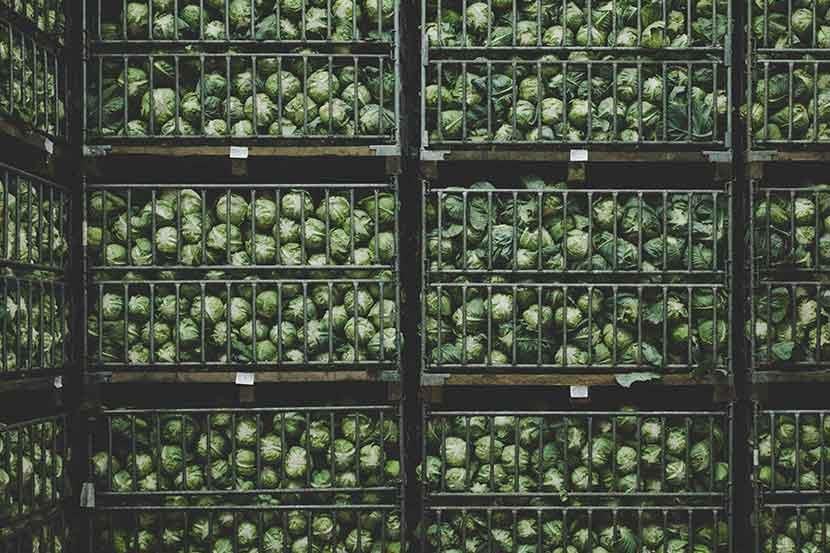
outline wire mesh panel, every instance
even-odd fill
[[[485,282],[481,283],[430,283],[425,291],[424,346],[426,372],[482,372],[504,370],[511,372],[549,373],[633,371],[647,369],[663,373],[722,373],[730,371],[729,295],[727,286],[714,284],[663,285],[659,284],[547,284],[538,282],[504,283]]]
[[[110,369],[146,369],[191,370],[201,368],[236,371],[241,364],[260,370],[342,368],[353,367],[364,370],[397,370],[402,337],[399,331],[399,290],[396,281],[371,279],[334,280],[330,279],[291,280],[256,279],[256,280],[218,278],[214,280],[99,280],[88,287],[87,354],[91,370]]]
[[[804,370],[827,368],[830,357],[830,321],[826,307],[830,292],[824,284],[813,281],[790,280],[786,281],[770,280],[754,284],[750,326],[747,330],[747,338],[750,344],[754,369],[763,371],[789,369]]]
[[[304,270],[319,275],[366,277],[380,271],[396,269],[398,256],[398,202],[396,181],[386,183],[291,185],[218,184],[186,185],[150,185],[86,184],[88,269],[122,272],[153,268],[180,270],[209,267],[216,270],[265,269],[299,272]]]
[[[54,38],[59,44],[63,44],[65,28],[65,7],[64,0],[0,0],[0,14],[10,14]]]
[[[722,0],[712,1],[660,0],[649,2],[634,0],[580,0],[576,1],[554,0],[533,0],[518,2],[510,0],[422,0],[424,39],[432,52],[472,49],[485,49],[489,52],[513,52],[517,50],[595,50],[629,54],[643,50],[655,52],[674,51],[707,53],[724,47],[731,28],[731,3]]]
[[[68,205],[69,197],[64,187],[53,182],[24,172],[0,162],[0,265],[19,270],[34,270],[42,272],[63,273],[68,259],[68,240],[69,228]]]
[[[0,319],[0,379],[40,376],[63,371],[68,362],[68,342],[69,332],[68,323],[70,298],[64,282],[3,276],[0,279],[0,297],[3,307],[3,315]]]
[[[755,552],[780,550],[824,552],[830,548],[830,514],[828,505],[823,503],[814,504],[771,504],[759,506],[757,514],[758,522],[754,527],[756,534]]]
[[[270,498],[279,503],[327,503],[338,496],[347,498],[397,496],[402,483],[400,422],[398,409],[390,406],[339,407],[283,409],[279,408],[240,409],[114,410],[104,412],[95,425],[90,440],[90,481],[95,482],[98,496],[105,501],[138,498],[146,504],[150,496],[169,497],[197,502],[223,493],[254,499]]]
[[[425,185],[425,216],[424,229],[425,259],[431,278],[460,274],[475,275],[511,274],[604,275],[683,275],[687,277],[707,276],[725,280],[729,250],[731,194],[723,189],[631,189],[595,187],[575,188],[562,183],[548,185],[537,177],[528,176],[507,187],[496,187],[488,182],[479,182],[465,188]]]
[[[830,61],[810,59],[769,59],[761,58],[755,60],[749,73],[747,93],[748,107],[744,106],[742,115],[747,119],[751,143],[757,146],[771,146],[793,144],[811,144],[830,141],[830,95],[825,91],[830,73]]]
[[[101,508],[89,517],[90,540],[88,551],[94,553],[108,553],[114,551],[156,551],[182,548],[186,551],[213,551],[227,553],[239,551],[299,551],[330,548],[355,553],[368,553],[373,550],[387,551],[395,553],[405,550],[405,531],[400,504],[381,502],[371,505],[338,504],[308,505],[282,505],[265,503],[249,506],[217,506],[207,499],[200,507],[179,507],[172,500],[168,506],[150,507]]]
[[[596,60],[573,55],[569,60],[559,60],[553,55],[534,60],[430,60],[423,69],[422,120],[426,146],[430,148],[451,148],[459,146],[556,143],[621,145],[644,144],[657,145],[664,144],[721,147],[728,146],[731,81],[726,66],[716,60],[654,61]]]
[[[67,136],[65,106],[67,82],[64,63],[61,55],[49,47],[45,46],[8,20],[0,18],[0,114],[20,122],[36,131],[52,137],[63,138]]]
[[[58,506],[70,494],[68,474],[70,459],[67,432],[67,418],[61,415],[22,422],[8,425],[0,424],[0,493],[0,528],[13,528],[15,524],[34,515],[46,513]],[[2,550],[2,535],[0,531],[0,550]]]
[[[788,496],[818,496],[830,489],[830,459],[827,452],[827,445],[830,441],[830,412],[817,410],[768,410],[756,409],[754,422],[755,480],[763,495]]]
[[[33,517],[28,523],[21,526],[0,528],[0,553],[30,553],[41,552],[58,553],[64,551],[71,551],[70,527],[67,523],[66,518],[62,512],[58,512],[52,515],[44,517]]]
[[[631,410],[617,412],[553,411],[445,411],[425,412],[423,461],[418,468],[418,476],[429,498],[518,498],[537,497],[566,502],[569,497],[581,501],[613,501],[623,498],[684,496],[688,501],[711,500],[726,496],[731,484],[730,461],[731,418],[723,411],[651,412]]]
[[[397,67],[392,54],[221,54],[165,53],[161,54],[94,54],[85,64],[86,93],[85,97],[86,141],[111,144],[120,140],[133,143],[158,141],[160,137],[175,137],[177,144],[234,139],[270,139],[276,143],[321,144],[382,144],[397,143],[398,92]]]
[[[440,553],[454,551],[472,544],[486,551],[514,551],[528,549],[559,551],[700,551],[725,553],[731,551],[731,522],[727,510],[722,507],[698,507],[672,505],[668,506],[608,507],[586,506],[579,507],[521,506],[512,507],[430,506],[426,508],[419,535],[421,553]]]
[[[287,44],[310,44],[319,45],[329,43],[375,44],[392,45],[394,40],[399,2],[389,0],[208,0],[182,0],[171,2],[84,0],[87,14],[87,26],[94,40],[103,44],[127,41],[154,45],[181,41],[189,44],[252,41],[276,41]]]

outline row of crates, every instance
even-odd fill
[[[10,551],[58,551],[72,529],[76,551],[151,550],[170,547],[291,550],[310,544],[364,551],[415,547],[427,551],[450,551],[470,541],[509,552],[535,546],[616,549],[625,547],[718,552],[745,550],[766,551],[772,545],[824,550],[828,505],[821,502],[828,487],[825,453],[830,415],[826,410],[787,410],[756,407],[750,441],[735,435],[733,405],[683,410],[626,406],[624,397],[604,408],[571,406],[549,399],[521,410],[475,408],[469,400],[452,407],[426,405],[418,422],[404,422],[400,404],[341,400],[321,406],[281,400],[257,407],[217,406],[215,400],[182,399],[174,408],[162,406],[158,395],[106,400],[107,407],[86,416],[87,445],[79,451],[70,448],[66,416],[24,420],[0,428],[0,482],[3,488],[0,543]],[[734,546],[735,505],[753,503],[758,522],[755,545]],[[81,522],[60,511],[70,487],[84,489]],[[740,478],[751,478],[755,499],[738,497]],[[87,469],[78,474],[70,463],[75,455],[83,455]],[[755,459],[751,474],[741,473],[738,468],[749,456]],[[417,441],[404,430],[408,424],[417,428]]]
[[[83,82],[83,142],[91,146],[167,144],[200,145],[235,143],[280,146],[382,146],[378,152],[400,155],[401,50],[408,39],[401,36],[401,21],[410,10],[391,0],[232,0],[105,3],[85,0],[81,24],[85,39],[83,61],[67,59],[65,44],[54,37],[65,31],[62,3],[16,1],[14,7],[0,8],[0,106],[7,115],[52,138],[68,138],[66,99],[71,75],[78,74]],[[658,0],[644,9],[631,2],[468,1],[421,0],[422,47],[421,83],[407,83],[420,90],[422,147],[427,151],[591,145],[612,148],[642,145],[683,150],[730,150],[734,140],[731,116],[733,109],[733,20],[733,2]],[[815,144],[830,140],[825,104],[830,33],[818,1],[796,6],[777,1],[748,7],[750,64],[741,112],[754,149]]]

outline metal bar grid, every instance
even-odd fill
[[[681,497],[697,504],[724,505],[732,488],[731,458],[732,410],[708,411],[502,411],[432,411],[426,406],[423,412],[424,445],[418,472],[427,503],[447,505],[463,499],[480,501],[572,498],[584,504],[602,505],[625,497],[658,501]]]
[[[827,444],[830,440],[830,410],[773,410],[761,409],[756,403],[754,412],[753,433],[754,480],[756,491],[762,503],[794,502],[794,498],[805,498],[810,499],[821,496],[830,489],[830,458],[827,453]]]
[[[732,365],[731,338],[729,331],[729,287],[719,284],[697,284],[545,283],[524,281],[519,283],[466,282],[430,283],[425,284],[423,336],[425,373],[477,373],[488,372],[535,373],[568,372],[582,373],[655,371],[662,374],[685,372],[730,374]]]
[[[827,53],[830,46],[830,36],[828,32],[826,11],[820,2],[810,0],[803,2],[788,0],[777,0],[768,2],[748,2],[746,5],[748,13],[748,51],[750,55],[757,54],[761,56],[788,55],[815,55],[820,56]]]
[[[59,506],[70,494],[68,473],[70,458],[67,430],[67,415],[57,415],[0,426],[0,479],[3,483],[3,493],[0,497],[0,526],[11,528],[36,516],[47,514]]]
[[[226,502],[262,500],[265,495],[283,504],[328,503],[338,496],[352,497],[353,503],[362,503],[361,497],[394,498],[402,493],[402,414],[396,406],[355,405],[323,407],[222,409],[212,408],[161,410],[121,409],[105,411],[94,422],[89,440],[90,482],[96,483],[96,499],[106,506],[129,502],[133,505],[164,504],[172,500],[201,500],[220,497]]]
[[[341,0],[299,0],[295,2],[248,0],[177,1],[155,6],[124,1],[84,0],[87,17],[85,23],[93,47],[141,45],[161,48],[186,44],[191,47],[234,46],[264,44],[270,46],[300,47],[305,46],[369,47],[374,46],[393,47],[398,34],[398,2],[390,0],[370,0],[358,2],[345,2]]]
[[[53,513],[43,517],[37,516],[18,526],[3,528],[4,532],[0,537],[0,553],[19,553],[33,551],[43,551],[49,553],[55,553],[72,550],[72,542],[70,532],[70,526],[67,522],[67,515],[59,509]]]
[[[398,270],[398,248],[399,206],[397,182],[394,178],[385,183],[289,184],[104,184],[86,183],[87,271],[115,273],[153,269],[174,270],[178,272],[207,269],[250,274],[260,270],[279,270],[282,275],[302,273],[314,275],[357,276]]]
[[[770,548],[793,548],[798,551],[819,551],[826,550],[830,537],[826,531],[827,525],[830,520],[830,506],[820,502],[806,504],[798,503],[785,503],[765,504],[756,500],[756,515],[758,523],[753,526],[755,534],[755,551],[764,551]]]
[[[756,371],[769,371],[826,369],[830,360],[829,341],[825,339],[830,328],[825,307],[828,294],[827,286],[821,282],[791,279],[784,281],[772,279],[753,282],[750,322],[746,337],[750,345],[751,367]]]
[[[391,551],[405,550],[406,526],[400,503],[380,502],[374,505],[332,504],[304,505],[278,505],[264,504],[245,506],[172,506],[140,507],[128,506],[99,508],[88,517],[90,542],[84,546],[88,552],[116,551],[123,543],[129,550],[158,547],[171,542],[182,546],[186,551],[209,550],[213,551],[288,550],[296,550],[305,547],[342,547],[358,552],[369,552],[373,547]]]
[[[87,326],[86,355],[89,371],[113,370],[124,371],[163,370],[190,371],[204,369],[236,371],[243,367],[247,370],[341,370],[352,367],[368,370],[399,370],[402,339],[400,332],[400,291],[393,274],[387,281],[382,278],[337,280],[326,278],[297,280],[247,279],[144,280],[135,282],[124,280],[98,280],[87,284]]]
[[[0,19],[0,114],[31,128],[37,132],[57,140],[63,140],[67,134],[66,102],[67,94],[67,69],[62,53],[44,44],[36,37],[31,36],[8,20]]]
[[[471,541],[480,545],[483,551],[506,551],[529,548],[569,551],[662,550],[692,551],[696,549],[722,553],[732,552],[732,524],[728,510],[722,507],[701,507],[677,505],[659,506],[620,506],[614,507],[592,506],[500,506],[481,507],[469,506],[429,506],[425,508],[421,530],[418,534],[420,553],[441,553],[455,551]]]
[[[747,77],[747,105],[742,107],[742,115],[747,122],[748,143],[756,149],[792,146],[813,146],[830,140],[828,125],[827,95],[823,90],[830,71],[830,60],[818,59],[772,58],[758,56],[751,61]]]
[[[66,22],[66,13],[64,0],[0,0],[0,17],[14,19],[18,25],[39,33],[53,41],[59,46],[63,46],[65,40]]]
[[[423,19],[422,42],[428,45],[430,57],[472,52],[490,55],[532,51],[542,53],[583,51],[630,55],[639,53],[653,55],[666,53],[723,54],[731,32],[731,2],[713,2],[701,9],[693,2],[666,0],[646,3],[626,0],[566,2],[558,0],[534,0],[519,2],[507,0],[421,0]]]
[[[69,194],[64,186],[0,162],[0,265],[16,270],[46,272],[62,276],[68,262],[68,237],[71,231],[68,209]]]
[[[86,62],[84,69],[86,84],[84,100],[86,122],[84,140],[86,144],[160,144],[170,139],[180,146],[217,143],[252,144],[314,145],[395,144],[399,142],[398,118],[400,85],[396,57],[390,54],[295,54],[125,53],[111,54],[93,53]]]
[[[732,198],[729,187],[654,189],[544,187],[537,189],[514,187],[494,187],[488,183],[466,187],[440,187],[425,180],[423,193],[426,206],[422,242],[426,245],[424,261],[431,281],[462,274],[470,276],[507,275],[531,276],[553,274],[560,276],[679,276],[727,282],[731,252],[729,214]]]
[[[619,147],[653,146],[729,148],[731,132],[731,75],[723,61],[711,60],[660,61],[631,61],[576,59],[562,61],[546,58],[531,60],[513,58],[509,60],[430,60],[422,67],[422,117],[424,144],[426,149],[480,148],[496,146],[519,147],[544,144],[599,145]]]

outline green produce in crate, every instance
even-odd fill
[[[785,0],[756,0],[751,6],[752,11],[750,28],[756,47],[784,50],[792,48],[808,48],[825,49],[830,48],[830,16],[827,12],[827,6],[823,0],[800,0],[796,2],[789,2]]]
[[[639,63],[593,60],[587,52],[573,52],[561,61],[554,55],[543,56],[536,61],[523,60],[507,61],[431,62],[423,91],[430,142],[536,142],[555,141],[573,143],[596,142],[722,142],[726,128],[729,102],[725,85],[726,77],[722,67],[705,62],[687,63],[644,61]]]
[[[773,415],[765,412],[756,418],[756,426],[758,463],[756,469],[756,479],[764,488],[776,491],[796,491],[814,492],[828,489],[830,485],[830,472],[824,467],[830,460],[830,414],[805,413],[798,416],[788,413]]]
[[[787,191],[779,188],[772,191],[759,190],[756,194],[753,203],[754,231],[754,261],[762,269],[819,269],[830,264],[830,188],[826,184],[806,189]]]
[[[62,96],[63,78],[62,68],[56,56],[34,42],[15,27],[4,24],[0,26],[0,112],[18,119],[38,131],[57,136],[62,135],[65,116],[65,108]]]
[[[162,190],[153,195],[138,189],[127,192],[96,191],[91,193],[87,208],[87,235],[88,249],[97,265],[151,267],[164,266],[197,267],[208,265],[223,265],[236,267],[267,266],[392,265],[397,255],[397,198],[390,192],[359,193],[354,196],[334,190],[328,195],[301,190],[264,190],[218,193],[183,188]],[[361,278],[371,274],[364,271],[346,272],[347,277]]]
[[[153,0],[152,5],[145,0],[133,0],[127,3],[115,2],[99,7],[102,11],[102,21],[99,30],[101,40],[188,40],[199,39],[213,41],[245,39],[295,41],[305,40],[320,41],[350,41],[391,42],[396,3],[392,0],[255,0],[209,0],[203,2],[199,0]]]
[[[4,372],[23,372],[39,369],[62,369],[65,362],[64,347],[69,334],[69,308],[65,290],[62,286],[47,280],[19,280],[12,277],[0,277],[0,349],[0,375]]]
[[[726,489],[729,478],[728,439],[721,422],[710,417],[654,416],[580,417],[576,412],[573,416],[472,416],[442,417],[431,420],[426,429],[426,460],[416,468],[419,480],[433,492],[475,494],[544,492],[555,496],[566,503],[569,495],[591,492],[626,494],[640,493],[655,494],[723,493]]]
[[[63,445],[65,440],[63,423],[56,418],[32,423],[10,426],[0,423],[0,520],[14,520],[47,511],[56,506],[69,495],[69,483],[66,474],[69,459]]]
[[[830,290],[810,285],[787,285],[783,283],[757,286],[753,290],[753,319],[746,323],[745,333],[747,340],[754,341],[754,356],[756,361],[765,365],[785,363],[796,363],[806,366],[813,366],[830,360]]]
[[[62,553],[71,551],[70,547],[69,530],[59,515],[45,518],[34,517],[26,530],[22,532],[16,532],[17,528],[9,527],[0,527],[0,546],[6,550],[22,553]]]
[[[668,48],[704,47],[720,44],[727,31],[727,0],[653,0],[644,2],[636,0],[570,0],[566,2],[535,0],[497,1],[428,0],[427,5],[427,25],[425,33],[431,47],[592,47],[661,49]]]
[[[830,549],[830,522],[827,517],[826,508],[819,505],[813,506],[806,502],[802,507],[778,507],[774,511],[768,507],[762,508],[759,514],[759,523],[761,543],[760,551],[764,553],[796,553],[800,552],[813,553],[827,553]]]
[[[729,210],[726,195],[715,192],[658,192],[645,190],[595,193],[582,189],[569,191],[566,183],[548,183],[533,174],[521,177],[515,188],[528,192],[499,191],[491,182],[476,182],[468,188],[449,188],[440,190],[440,197],[431,192],[426,206],[427,256],[430,270],[457,270],[633,271],[645,273],[675,270],[693,272],[723,270],[728,250],[727,239]]]
[[[203,293],[200,283],[188,282],[179,286],[160,283],[151,289],[140,283],[130,283],[126,292],[121,284],[107,285],[88,319],[87,329],[92,357],[96,362],[137,365],[170,364],[179,362],[232,364],[253,362],[272,365],[380,362],[393,362],[397,357],[402,336],[397,330],[396,284],[391,280],[368,281],[296,282],[264,282],[253,286],[234,281],[211,283],[208,279]]]
[[[171,413],[138,416],[108,415],[107,424],[112,430],[112,443],[108,442],[107,432],[100,432],[101,439],[95,442],[96,452],[90,460],[92,475],[100,489],[122,493],[168,491],[223,491],[311,489],[320,491],[305,497],[328,498],[326,491],[350,490],[363,488],[396,487],[402,478],[400,459],[398,420],[390,413],[382,422],[377,412],[267,412],[259,417],[253,414],[221,412],[209,415],[178,415]]]
[[[382,503],[376,498],[366,497],[366,506],[358,510],[338,508],[336,503],[330,507],[312,509],[299,506],[296,510],[283,510],[239,511],[228,505],[227,510],[211,511],[192,510],[187,512],[168,511],[164,513],[149,511],[138,514],[100,515],[95,520],[95,539],[99,550],[115,553],[129,553],[137,551],[162,551],[204,553],[282,553],[288,551],[299,553],[314,551],[340,553],[401,553],[401,517],[399,512],[391,510],[387,506],[372,508],[371,503]],[[202,507],[221,506],[212,497],[207,497],[198,502]],[[339,505],[352,506],[347,500],[340,500]],[[173,506],[181,506],[180,502],[166,501]]]
[[[5,7],[10,9],[15,13],[24,17],[36,25],[39,30],[55,35],[59,42],[63,44],[63,36],[65,19],[64,10],[64,0],[0,0],[0,7]]]
[[[262,135],[287,138],[308,136],[387,137],[392,135],[396,127],[395,105],[396,83],[394,64],[387,58],[329,57],[306,52],[278,57],[220,56],[210,55],[173,58],[156,57],[151,64],[139,56],[132,57],[128,63],[99,59],[103,81],[91,78],[87,96],[87,128],[89,133],[106,136],[201,136],[211,138],[226,136],[241,138]]]
[[[0,177],[0,261],[4,261],[61,268],[67,257],[68,246],[64,230],[68,212],[63,194],[50,187],[40,186],[26,178],[9,173],[10,178],[5,184]]]
[[[679,553],[690,551],[697,553],[709,553],[728,550],[730,545],[730,531],[723,512],[705,512],[663,511],[646,507],[638,512],[596,508],[589,515],[584,511],[571,511],[566,514],[556,510],[541,510],[513,511],[508,510],[478,511],[472,506],[463,511],[436,508],[430,519],[423,522],[418,534],[423,540],[425,553],[450,553],[473,547],[477,550],[506,552],[534,550],[540,542],[545,550],[557,553],[632,553]]]

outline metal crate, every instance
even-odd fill
[[[202,501],[213,498],[214,504],[233,505],[240,501],[265,501],[276,504],[341,504],[344,497],[354,503],[372,503],[372,497],[393,499],[402,494],[403,470],[403,428],[400,409],[393,405],[340,405],[323,407],[160,409],[117,409],[103,411],[93,422],[89,439],[89,481],[96,485],[96,501],[104,505],[201,505]]]
[[[795,498],[805,498],[809,500],[822,497],[830,488],[830,463],[823,453],[830,439],[827,435],[830,430],[830,411],[820,410],[773,410],[761,409],[756,405],[754,416],[753,438],[754,452],[754,482],[762,501],[789,501]]]
[[[698,13],[692,3],[684,1],[660,0],[645,6],[636,2],[589,0],[577,3],[562,1],[533,0],[520,2],[486,0],[479,2],[464,0],[421,0],[422,26],[422,42],[427,44],[431,55],[482,51],[489,54],[511,54],[524,51],[543,52],[593,51],[620,55],[678,53],[704,55],[722,55],[728,46],[732,27],[731,2],[724,1],[712,2],[710,7]]]
[[[780,1],[763,3],[746,3],[748,13],[749,27],[747,35],[750,52],[771,56],[777,54],[790,54],[794,55],[826,53],[830,45],[826,41],[820,20],[825,17],[818,2],[808,0],[807,2],[793,3]],[[796,23],[807,22],[806,26]]]
[[[457,550],[470,542],[481,544],[482,549],[495,551],[528,548],[569,551],[664,550],[692,551],[697,549],[721,553],[732,552],[732,515],[726,507],[698,507],[681,505],[604,507],[600,506],[515,506],[511,507],[441,506],[426,506],[419,535],[420,553],[443,553]]]
[[[448,411],[425,408],[423,422],[424,441],[418,473],[428,505],[458,505],[461,500],[495,506],[494,502],[523,505],[531,498],[566,503],[570,500],[600,506],[619,501],[629,504],[667,501],[678,498],[690,505],[725,505],[732,489],[732,410],[706,411],[586,411],[582,410],[562,411]]]
[[[560,60],[545,58],[534,60],[515,58],[505,60],[453,58],[427,61],[422,68],[422,120],[423,146],[427,150],[546,147],[585,145],[602,148],[644,147],[682,149],[728,149],[731,144],[731,121],[727,114],[731,112],[731,74],[722,60],[639,61],[635,60]],[[593,102],[599,103],[596,109],[587,108]]]
[[[770,550],[767,548],[793,548],[797,551],[807,551],[812,550],[819,551],[826,550],[830,538],[824,529],[830,519],[830,506],[819,501],[814,503],[790,503],[756,504],[756,515],[758,522],[754,525],[755,539],[755,552]]]
[[[213,144],[307,146],[399,145],[399,64],[393,54],[360,54],[270,53],[266,54],[165,52],[161,53],[93,53],[84,65],[85,94],[84,99],[85,126],[84,143],[95,145],[208,145]]]
[[[63,54],[58,47],[51,45],[13,23],[11,19],[5,19],[0,12],[0,115],[27,128],[56,140],[65,140],[68,135],[66,109],[68,75]]]
[[[44,551],[53,552],[72,551],[72,542],[70,534],[70,525],[64,512],[59,510],[52,514],[42,517],[34,517],[25,524],[0,529],[0,553],[12,553]]]
[[[254,272],[264,270],[306,275],[367,278],[381,271],[396,271],[398,267],[399,207],[397,179],[388,182],[313,184],[206,183],[188,184],[155,184],[85,183],[87,271],[117,274],[148,269],[178,271],[209,270]],[[178,238],[175,251],[159,247],[159,238],[166,234]]]
[[[728,324],[732,301],[728,287],[720,284],[553,284],[523,281],[519,283],[429,283],[425,290],[422,356],[426,373],[557,373],[576,374],[654,371],[660,374],[684,373],[725,374],[731,371],[731,337]],[[598,309],[603,303],[612,305],[613,317],[600,318]],[[711,337],[708,341],[696,338],[696,332]],[[662,317],[671,309],[677,314],[671,317]],[[494,315],[494,302],[498,302],[499,314]]]
[[[64,0],[0,0],[0,17],[10,17],[30,28],[37,30],[62,46],[64,42],[64,35],[66,28],[66,13]]]
[[[406,528],[400,502],[380,502],[372,505],[334,504],[312,505],[247,505],[184,507],[171,505],[138,507],[100,507],[88,518],[89,542],[78,550],[93,553],[103,553],[118,550],[123,543],[130,551],[147,546],[153,548],[171,544],[190,550],[230,551],[299,549],[308,545],[322,547],[329,546],[367,553],[374,547],[387,551],[402,551],[406,549]]]
[[[41,274],[63,275],[68,261],[68,243],[71,230],[69,218],[69,194],[65,187],[54,182],[20,170],[4,163],[0,163],[0,198],[3,208],[0,214],[0,265],[18,271],[36,271]]]
[[[828,118],[824,104],[826,97],[818,83],[830,69],[830,60],[820,59],[804,59],[793,57],[780,57],[766,58],[762,54],[751,62],[747,86],[747,106],[742,109],[742,114],[748,121],[748,143],[757,149],[776,149],[791,146],[811,146],[830,141],[830,132],[827,125]]]
[[[0,475],[5,484],[0,502],[0,528],[11,528],[26,523],[36,516],[46,515],[62,505],[70,495],[69,483],[70,457],[69,438],[67,434],[67,418],[64,414],[36,419],[32,419],[6,425],[0,425]],[[2,549],[2,531],[0,531],[0,549]]]
[[[366,0],[359,3],[355,9],[333,0],[264,3],[254,0],[242,4],[228,0],[188,3],[180,2],[161,13],[151,4],[139,9],[133,6],[131,15],[127,0],[111,2],[99,0],[84,0],[86,30],[92,39],[92,47],[125,46],[136,44],[157,47],[185,44],[200,48],[232,44],[236,46],[265,43],[272,47],[278,46],[293,47],[310,46],[393,47],[397,36],[399,3],[386,0]]]
[[[425,268],[430,280],[437,281],[461,275],[485,277],[495,275],[524,277],[555,275],[560,278],[593,276],[606,277],[665,277],[682,275],[686,278],[727,282],[732,251],[730,243],[732,196],[729,186],[713,184],[711,188],[605,188],[601,185],[547,185],[539,179],[544,188],[532,188],[533,184],[497,187],[487,182],[468,187],[444,186],[425,181],[422,239]],[[676,245],[676,256],[667,254],[675,245],[668,242],[669,233],[686,241]],[[680,220],[674,213],[675,208],[690,211],[696,215]],[[575,247],[580,237],[587,239],[588,248]],[[569,223],[573,218],[584,218],[583,224]],[[695,250],[690,252],[689,244],[695,244]]]

